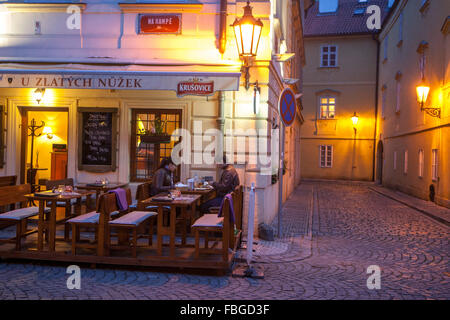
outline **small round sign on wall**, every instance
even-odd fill
[[[288,127],[292,125],[295,119],[296,113],[296,101],[294,92],[289,88],[285,88],[282,92],[279,98],[279,111],[281,119],[286,127]]]

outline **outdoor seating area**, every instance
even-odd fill
[[[143,182],[137,186],[134,202],[131,190],[127,183],[91,183],[77,184],[72,178],[62,180],[46,181],[46,190],[32,193],[30,184],[0,186],[0,258],[25,259],[97,264],[126,265],[183,268],[229,270],[240,242],[242,222],[243,187],[238,185],[233,192],[226,195],[220,207],[212,208],[205,214],[199,210],[201,205],[216,196],[216,190],[212,187],[177,188],[151,196],[151,182]]]

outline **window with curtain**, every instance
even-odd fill
[[[438,179],[438,149],[433,149],[432,152],[432,180],[435,181]]]
[[[163,132],[170,135],[177,129],[181,127],[181,110],[177,109],[132,109],[132,125],[131,146],[130,177],[130,181],[145,181],[150,180],[157,169],[162,159],[170,156],[174,145],[180,141],[170,141],[170,143],[148,143],[142,141],[141,136],[147,133],[156,133],[159,125]],[[175,179],[179,180],[180,173],[178,168],[175,174]]]
[[[424,169],[424,151],[423,149],[419,149],[419,164],[418,162],[419,167],[419,171],[418,173],[419,177],[423,177]]]

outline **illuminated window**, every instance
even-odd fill
[[[321,49],[321,67],[336,67],[337,65],[337,46],[331,45],[327,45],[329,46],[322,46]]]
[[[142,141],[141,136],[147,133],[155,133],[160,127],[164,133],[171,134],[177,129],[181,127],[181,110],[147,109],[132,109],[132,116],[131,154],[130,169],[131,181],[145,181],[151,179],[155,170],[159,167],[160,161],[164,158],[169,157],[176,141],[172,141],[169,143],[152,143]],[[175,174],[175,179],[179,180],[179,168]]]
[[[335,117],[336,98],[334,97],[320,97],[319,100],[320,101],[319,106],[320,119],[334,119]]]
[[[423,149],[419,149],[419,171],[418,173],[419,177],[423,177],[424,169],[424,151]]]
[[[332,167],[333,157],[333,146],[331,145],[320,145],[319,151],[320,167],[323,168],[330,168]]]
[[[408,150],[405,150],[404,153],[404,174],[407,174],[408,170]]]
[[[438,179],[438,149],[433,149],[432,152],[432,180],[435,181]]]

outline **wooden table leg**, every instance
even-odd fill
[[[55,247],[56,227],[56,201],[52,201],[51,208],[51,210],[48,224],[49,234],[49,251],[55,251]]]
[[[162,205],[158,206],[157,226],[157,249],[158,255],[162,255],[163,239],[163,222],[164,216],[163,218],[164,212]]]
[[[65,210],[65,218],[68,219],[66,218],[70,217],[72,208],[70,199],[68,202],[66,199]],[[64,239],[65,241],[69,241],[69,225],[65,223],[64,228]]]
[[[175,249],[176,229],[176,208],[175,206],[171,206],[170,217],[169,227],[170,231],[170,256],[175,256]]]
[[[186,231],[187,227],[188,215],[186,206],[181,208],[182,212],[181,211],[182,219],[182,226],[181,231],[182,237],[181,242],[182,246],[185,246],[186,244],[186,237],[187,233]]]
[[[44,213],[45,201],[41,200],[39,202],[39,211],[38,230],[38,242],[37,247],[38,251],[42,251],[43,249],[43,245],[44,221]]]

